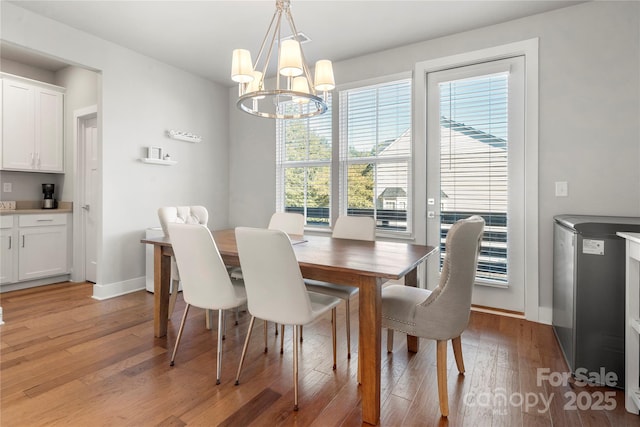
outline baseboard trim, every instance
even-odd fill
[[[472,305],[470,310],[481,312],[494,314],[523,319],[525,318],[524,313],[510,310],[495,308],[478,305]]]
[[[64,275],[56,276],[32,280],[20,282],[12,283],[5,284],[0,287],[0,293],[8,292],[12,291],[25,289],[34,287],[47,285],[69,281],[70,277],[69,273]]]
[[[550,325],[552,324],[553,316],[553,309],[550,307],[539,307],[538,314],[539,318],[538,319],[538,323],[540,323]]]
[[[128,280],[103,285],[95,284],[93,286],[93,293],[92,298],[98,300],[104,300],[123,295],[137,291],[146,289],[146,280],[144,276]]]

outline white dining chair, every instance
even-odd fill
[[[393,351],[393,331],[397,330],[411,335],[437,340],[437,353],[436,360],[438,389],[441,415],[448,417],[447,366],[447,354],[446,345],[448,340],[452,341],[454,356],[458,370],[462,375],[464,371],[461,344],[461,335],[469,321],[472,292],[477,266],[481,240],[485,223],[481,216],[473,216],[456,222],[448,231],[445,245],[445,256],[438,286],[432,291],[420,288],[398,285],[390,285],[382,290],[382,328],[388,328],[387,347],[389,353]]]
[[[162,230],[166,237],[170,237],[168,227],[169,223],[201,224],[206,226],[208,222],[208,210],[203,206],[175,206],[171,207],[162,207],[158,209],[158,215]],[[170,320],[175,307],[176,302],[180,285],[180,275],[174,256],[171,259],[171,284],[168,314]]]
[[[369,241],[374,241],[376,230],[375,221],[372,217],[356,216],[341,216],[337,218],[331,237],[336,238]],[[357,287],[306,279],[305,284],[308,290],[314,292],[339,298],[345,302],[346,315],[347,355],[349,359],[351,358],[350,331],[350,302],[351,298],[358,294],[359,290]]]
[[[293,366],[294,388],[294,410],[298,410],[298,347],[297,326],[305,325],[314,321],[328,311],[332,311],[332,329],[334,368],[336,356],[336,344],[335,307],[341,302],[337,298],[308,292],[305,287],[301,272],[289,237],[284,231],[239,227],[236,230],[236,240],[247,293],[247,305],[251,318],[236,377],[236,385],[238,384],[252,329],[256,318],[281,324],[293,326]]]
[[[247,302],[246,293],[242,280],[231,280],[211,233],[206,226],[197,224],[185,224],[169,223],[168,227],[175,258],[181,273],[181,279],[183,290],[183,295],[186,305],[172,355],[170,365],[174,365],[175,357],[183,332],[189,308],[193,306],[210,310],[218,310],[217,343],[217,373],[216,384],[220,384],[222,360],[222,347],[224,324],[224,310],[235,308]]]
[[[274,212],[271,217],[268,228],[274,230],[279,230],[291,235],[304,235],[304,230],[305,220],[304,216],[298,213],[288,212]],[[231,270],[230,274],[232,278],[242,279],[243,277],[241,267],[236,267]],[[265,345],[265,353],[268,349],[267,344],[267,322],[264,323]],[[284,325],[282,325],[281,346],[280,352],[283,353],[284,337]],[[275,335],[278,335],[278,324],[275,324]]]

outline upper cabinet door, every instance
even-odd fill
[[[5,170],[15,170],[60,173],[64,172],[63,166],[64,150],[63,125],[64,96],[62,92],[47,87],[43,87],[25,82],[4,78],[2,82],[2,155],[1,167]]]
[[[43,89],[36,90],[35,109],[35,118],[36,122],[35,131],[36,162],[35,167],[40,171],[45,172],[63,172],[63,156],[64,152],[63,129],[63,94],[54,91]]]
[[[30,85],[5,79],[3,79],[3,88],[2,111],[3,115],[2,142],[2,169],[32,170],[35,165],[36,154],[35,149],[35,88]]]

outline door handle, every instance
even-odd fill
[[[81,208],[87,211],[91,210],[90,209],[90,205],[88,204],[81,206]]]

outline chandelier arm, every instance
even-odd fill
[[[316,95],[315,87],[314,83],[311,77],[310,70],[309,70],[302,46],[300,44],[300,52],[302,60],[303,71],[307,80],[310,90],[313,95]],[[294,39],[298,36],[298,32],[290,10],[291,9],[287,9],[286,16],[293,34]]]
[[[280,12],[277,8],[273,15],[266,33],[261,44],[261,45],[255,64],[257,65],[259,62],[262,55],[270,32],[276,19],[276,16],[280,14]],[[269,58],[271,53],[270,51],[267,57],[268,58]]]

